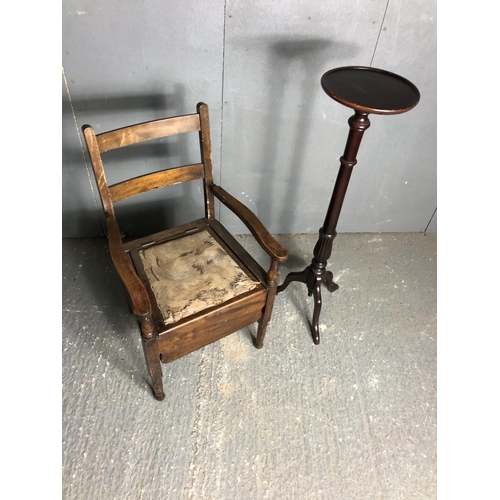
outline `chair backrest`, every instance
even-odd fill
[[[113,204],[126,199],[151,190],[197,179],[203,180],[205,200],[205,217],[210,220],[214,218],[214,198],[209,188],[213,181],[211,145],[208,106],[202,102],[197,104],[197,113],[193,114],[162,119],[129,126],[96,135],[91,126],[86,125],[82,127],[101,199],[105,213],[114,216]],[[102,154],[112,150],[151,140],[174,135],[183,134],[189,132],[198,132],[200,141],[201,163],[176,167],[158,171],[109,185],[106,180],[102,158]]]

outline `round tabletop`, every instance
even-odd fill
[[[419,101],[420,94],[416,86],[406,79],[393,73],[384,70],[368,67],[350,66],[336,68],[325,73],[321,79],[322,88],[332,98],[342,104],[362,113],[389,114],[403,113],[415,107]]]

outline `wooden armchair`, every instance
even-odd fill
[[[96,135],[92,127],[85,125],[83,130],[106,219],[110,254],[128,297],[131,311],[139,322],[143,348],[155,398],[159,400],[164,399],[161,362],[168,363],[254,323],[259,322],[254,346],[262,348],[267,324],[270,320],[276,293],[277,264],[286,260],[288,252],[265,228],[256,216],[246,207],[223,189],[213,183],[208,106],[199,102],[196,114],[168,118],[139,124]],[[156,188],[198,179],[203,181],[205,216],[189,223],[123,243],[113,204]],[[137,143],[188,132],[199,132],[201,163],[159,171],[110,185],[106,181],[102,158],[103,153]],[[214,196],[241,219],[271,259],[268,271],[264,270],[214,217]]]

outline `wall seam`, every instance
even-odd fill
[[[70,92],[69,87],[65,73],[64,67],[62,67],[62,73],[67,94],[77,134],[80,146],[90,187],[100,227],[103,235],[105,232],[102,222],[101,218],[99,217],[100,211],[98,205],[97,200],[94,189],[91,179],[90,171],[86,156],[82,138],[76,115],[71,96]]]
[[[225,56],[226,34],[226,14],[227,0],[224,0],[223,21],[222,51],[222,64],[221,87],[221,106],[220,111],[221,115],[220,132],[220,141],[219,160],[220,164],[219,169],[219,185],[222,185],[222,166],[223,144],[223,131],[224,99],[224,91],[225,69]]]
[[[379,41],[384,25],[385,19],[389,5],[390,0],[387,0],[387,2],[380,28],[375,45],[372,56],[369,66],[372,67],[375,55]]]
[[[428,230],[429,226],[434,218],[436,214],[437,210],[437,206],[433,213],[429,221],[424,230],[424,234],[427,233],[427,228]]]

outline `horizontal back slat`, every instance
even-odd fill
[[[200,131],[200,120],[198,114],[188,115],[158,120],[123,128],[97,135],[98,146],[101,153],[137,143],[172,135],[190,132]]]
[[[113,202],[117,202],[154,189],[188,181],[202,179],[204,178],[204,168],[203,164],[195,164],[187,166],[179,167],[145,175],[131,179],[109,186],[110,195]]]

